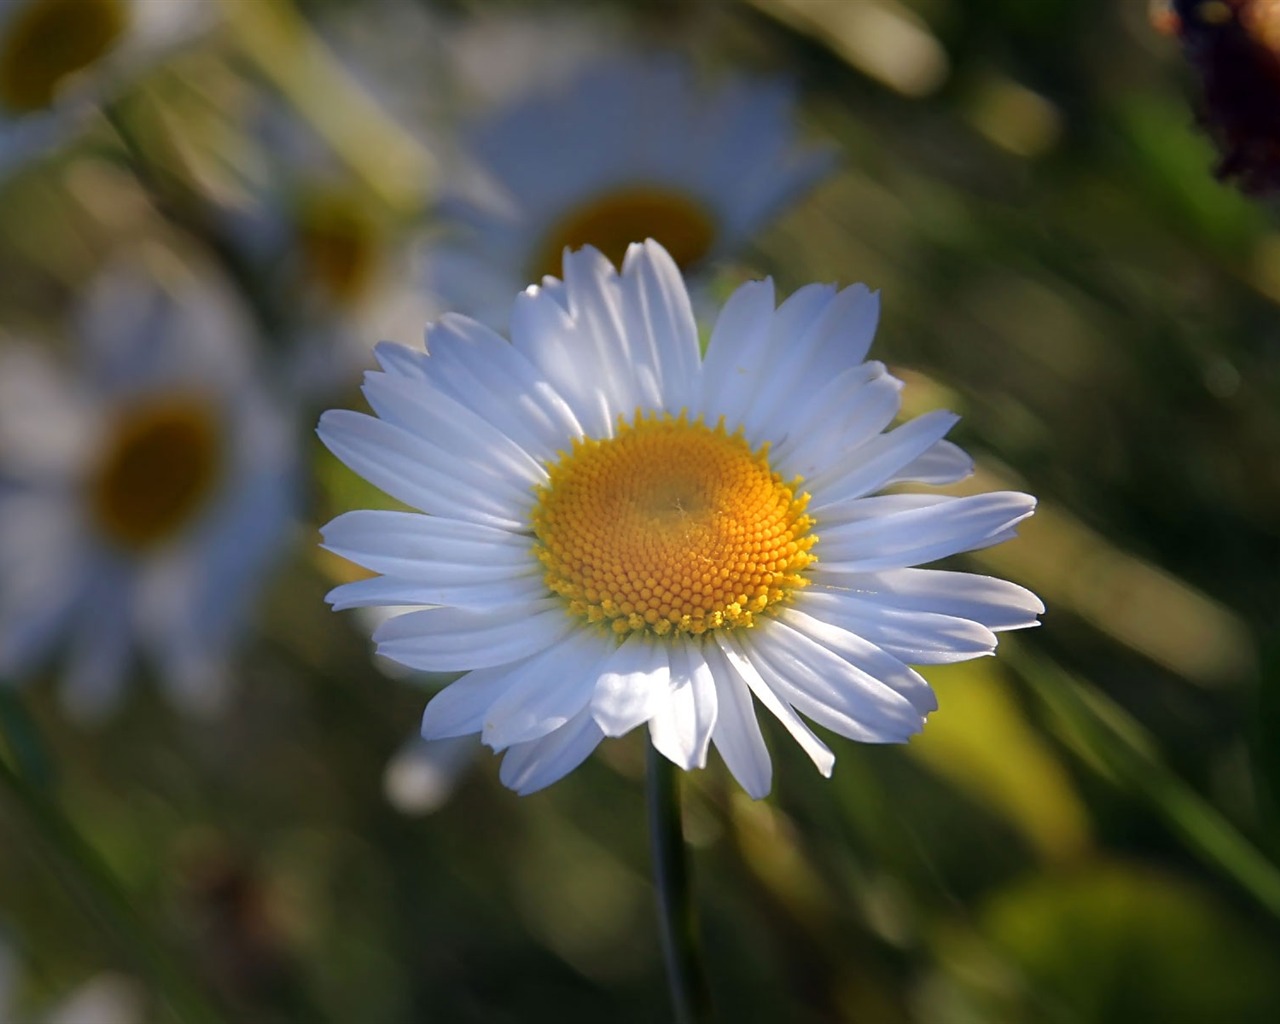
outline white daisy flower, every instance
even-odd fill
[[[247,616],[249,601],[291,522],[294,494],[294,444],[286,414],[258,386],[242,310],[226,295],[171,262],[146,267],[131,262],[111,267],[91,287],[78,331],[84,359],[76,374],[61,371],[41,350],[13,345],[0,348],[0,678],[17,679],[30,674],[56,647],[65,651],[64,696],[69,710],[89,717],[114,704],[135,649],[147,653],[179,702],[193,710],[215,706],[225,689],[228,654]]]
[[[476,127],[463,144],[472,162],[465,179],[442,204],[442,219],[457,235],[434,243],[426,258],[427,285],[446,307],[503,326],[513,293],[548,276],[560,278],[563,249],[592,245],[618,264],[630,243],[654,237],[686,272],[696,271],[731,252],[834,166],[834,151],[797,146],[792,92],[780,83],[730,79],[711,92],[692,80],[690,69],[676,59],[632,58],[592,66],[560,90],[516,103]]]
[[[132,978],[113,972],[101,972],[92,976],[52,1004],[34,1013],[20,1013],[18,994],[20,979],[19,965],[4,936],[0,932],[0,1020],[37,1022],[47,1024],[137,1024],[146,1019],[146,997],[142,986]]]
[[[878,298],[864,287],[806,286],[776,309],[771,281],[744,284],[726,303],[702,357],[688,294],[672,256],[651,240],[629,248],[621,272],[591,248],[567,255],[562,289],[528,288],[513,305],[511,343],[471,319],[449,315],[427,329],[427,355],[392,345],[376,350],[383,371],[368,373],[364,392],[376,415],[331,410],[320,421],[319,436],[346,465],[418,512],[358,511],[339,516],[323,530],[327,548],[382,575],[337,587],[329,597],[337,609],[375,605],[425,605],[390,619],[375,634],[379,653],[418,670],[465,673],[427,706],[422,731],[430,740],[473,733],[505,756],[500,777],[522,794],[544,787],[576,767],[601,741],[647,723],[654,747],[684,769],[703,767],[712,744],[749,795],[760,797],[771,788],[771,768],[752,698],[778,718],[826,775],[835,757],[800,715],[855,741],[900,743],[919,730],[936,702],[929,686],[908,664],[952,662],[993,653],[997,631],[1034,625],[1043,605],[1029,591],[1000,579],[913,566],[1003,541],[1034,508],[1034,498],[1010,491],[966,497],[878,492],[894,482],[952,482],[971,472],[969,457],[943,438],[957,418],[940,410],[886,431],[898,410],[900,384],[878,362],[864,362],[878,316]]]
[[[98,99],[125,76],[175,45],[212,25],[216,11],[208,0],[6,0],[0,7],[0,174],[57,144],[66,132],[75,127]]]

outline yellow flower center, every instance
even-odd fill
[[[88,483],[87,499],[91,521],[106,538],[124,548],[136,550],[151,547],[173,536],[195,517],[211,493],[223,467],[225,452],[213,409],[201,399],[188,396],[167,396],[139,401],[119,412]]]
[[[580,439],[549,468],[549,481],[539,488],[532,522],[547,587],[566,600],[570,613],[607,626],[619,637],[638,632],[662,636],[674,631],[698,635],[715,628],[751,627],[757,616],[775,609],[808,583],[804,570],[817,560],[810,552],[818,538],[810,532],[814,521],[803,512],[810,496],[800,490],[800,478],[787,483],[769,467],[768,444],[753,452],[740,432],[727,434],[722,421],[714,430],[699,420],[637,412],[632,424],[620,419],[617,436],[606,440]]]
[[[562,251],[591,245],[598,249],[616,266],[620,266],[629,244],[651,238],[663,244],[681,270],[687,270],[705,257],[715,241],[717,225],[705,207],[678,192],[653,186],[633,186],[606,193],[572,209],[547,232],[531,263],[531,279],[538,282],[546,275],[562,277]]]
[[[127,27],[128,13],[125,0],[28,0],[24,7],[12,17],[0,41],[0,106],[12,114],[26,114],[49,107],[65,78],[91,65],[111,48]]]
[[[297,236],[303,267],[309,279],[317,283],[333,300],[343,305],[353,304],[365,295],[379,266],[379,231],[364,206],[353,196],[318,191],[304,196],[297,211]]]

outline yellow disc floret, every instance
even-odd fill
[[[128,27],[129,13],[125,0],[26,0],[8,21],[0,40],[0,107],[12,114],[25,114],[50,107],[59,89],[70,76],[91,66],[116,44]]]
[[[197,395],[164,395],[139,400],[119,410],[90,474],[86,498],[90,520],[105,538],[124,549],[146,549],[170,539],[198,517],[215,488],[226,457],[214,409]]]
[[[621,188],[604,193],[571,209],[546,232],[530,263],[531,280],[538,281],[545,275],[562,277],[562,256],[565,248],[577,249],[587,245],[594,246],[616,266],[621,266],[629,244],[653,238],[666,248],[678,266],[684,271],[698,264],[710,251],[717,236],[717,223],[703,205],[680,192],[660,187],[642,185]]]
[[[804,571],[817,560],[811,551],[817,540],[799,477],[787,483],[769,467],[767,444],[753,452],[740,430],[730,435],[722,422],[713,429],[699,420],[638,411],[631,423],[621,419],[613,439],[579,439],[548,468],[549,481],[538,489],[532,520],[536,554],[544,566],[546,586],[566,600],[570,613],[608,628],[619,637],[639,632],[662,636],[676,631],[697,636],[711,629],[751,627],[759,615],[773,612],[808,582]]]

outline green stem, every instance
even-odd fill
[[[164,998],[175,1019],[186,1024],[221,1024],[222,1019],[198,984],[180,969],[166,949],[149,933],[117,879],[52,801],[33,788],[0,756],[0,788],[24,813],[51,856],[48,862],[70,893],[77,897],[86,911],[100,922],[122,949],[127,950]]]
[[[201,243],[214,258],[243,298],[268,346],[278,343],[286,334],[286,318],[274,297],[264,285],[262,270],[246,259],[235,242],[217,222],[211,210],[193,190],[151,157],[125,109],[122,100],[101,106],[102,114],[113,130],[128,168],[157,211],[173,226]]]
[[[647,788],[651,846],[655,887],[657,891],[661,940],[676,1024],[708,1024],[713,1017],[705,967],[702,959],[681,820],[678,769],[649,743],[647,755]]]

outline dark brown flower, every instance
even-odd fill
[[[1243,191],[1253,194],[1280,193],[1280,0],[1173,0],[1171,26],[1177,32],[1187,57],[1200,73],[1203,83],[1202,125],[1218,144],[1222,157],[1216,169],[1218,177],[1235,179]]]

